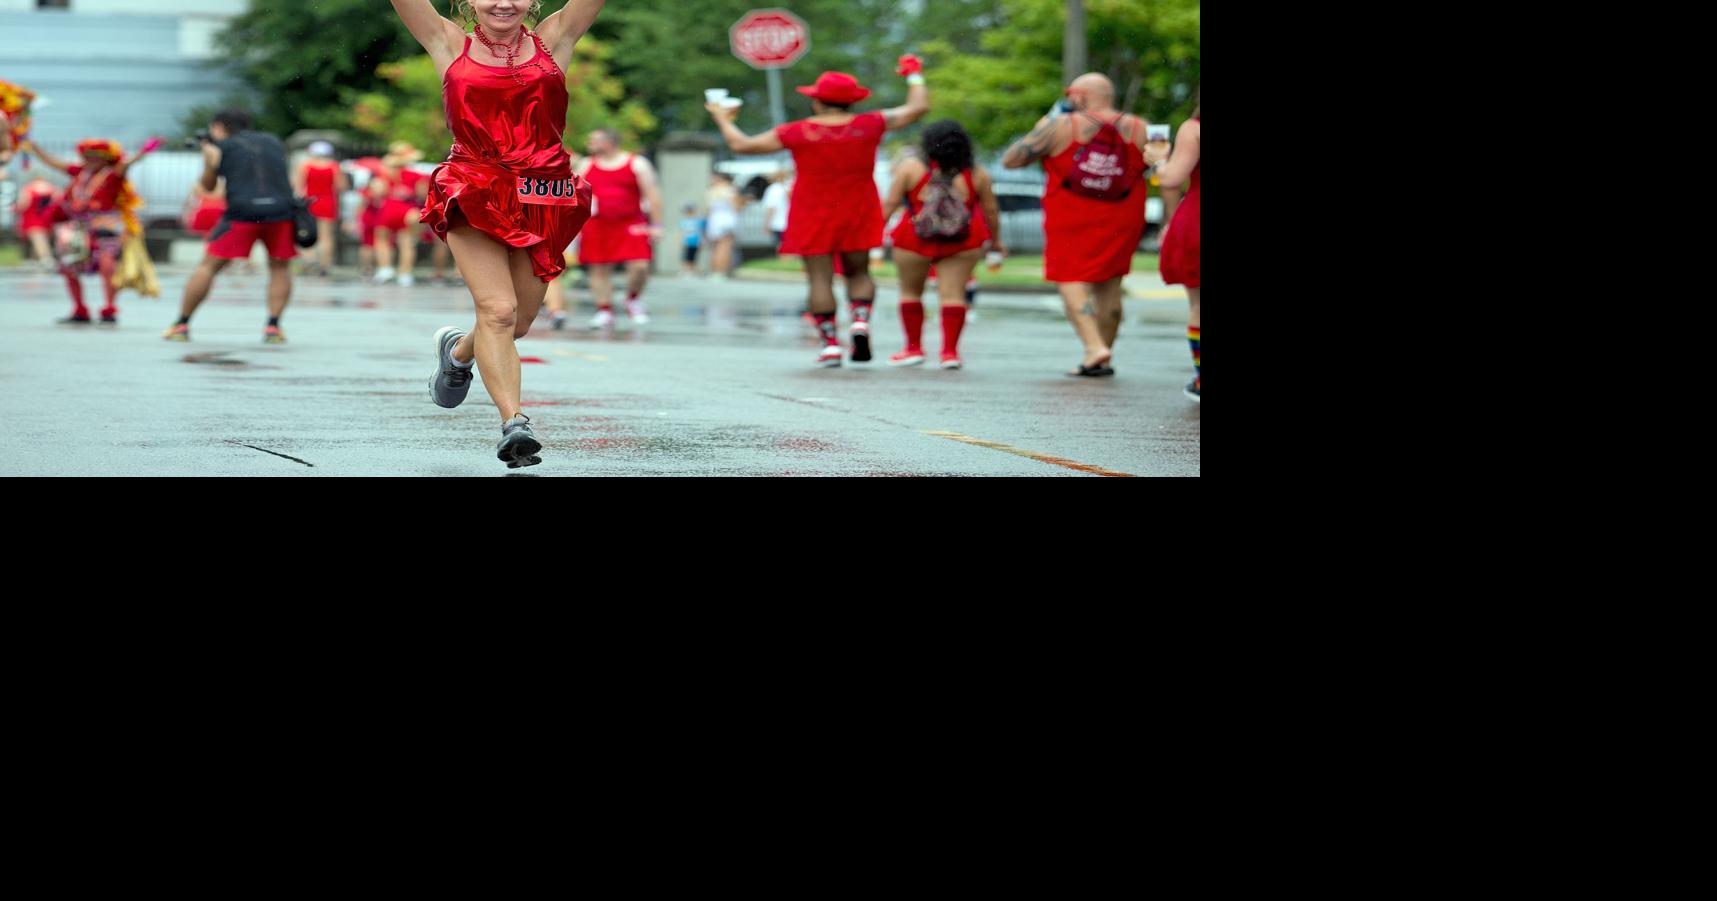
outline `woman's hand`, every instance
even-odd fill
[[[736,121],[740,107],[727,107],[717,103],[706,103],[705,107],[718,122],[726,122],[730,123]]]

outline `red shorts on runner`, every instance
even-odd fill
[[[210,256],[226,259],[244,259],[249,257],[255,242],[263,241],[270,257],[277,260],[290,260],[298,257],[298,249],[295,243],[293,222],[289,221],[265,223],[239,222],[223,218],[210,236],[207,250]]]

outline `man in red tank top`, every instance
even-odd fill
[[[591,290],[599,310],[592,326],[599,329],[613,326],[615,319],[613,308],[613,278],[615,265],[625,265],[627,276],[627,312],[634,325],[646,325],[649,320],[641,296],[647,282],[654,255],[653,243],[662,233],[663,204],[654,167],[643,157],[622,151],[618,133],[608,128],[591,132],[587,145],[588,155],[575,166],[575,173],[591,184],[596,208],[580,235],[579,263],[589,267]]]
[[[1069,319],[1086,350],[1081,364],[1068,375],[1094,377],[1114,375],[1112,350],[1122,321],[1123,278],[1128,274],[1145,228],[1144,212],[1149,184],[1143,177],[1148,122],[1114,109],[1115,85],[1104,75],[1092,73],[1076,78],[1052,113],[1040,120],[1035,130],[1010,148],[1002,160],[1007,169],[1024,168],[1041,161],[1047,176],[1044,211],[1046,281],[1057,282]],[[1074,186],[1091,148],[1110,125],[1122,143],[1110,165],[1120,179],[1133,178],[1132,189],[1120,198],[1098,198]]]

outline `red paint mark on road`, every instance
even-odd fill
[[[547,361],[539,357],[521,357],[520,362],[523,364],[535,364],[546,365]]]

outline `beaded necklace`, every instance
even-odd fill
[[[559,72],[558,63],[554,63],[554,70],[543,69],[540,62],[544,52],[541,42],[527,29],[521,26],[517,39],[509,46],[498,45],[489,39],[479,23],[474,29],[474,36],[496,57],[505,57],[510,74],[518,84],[525,85],[527,82],[516,60],[525,38],[529,35],[537,44],[537,53],[532,59],[529,65],[554,74]]]

